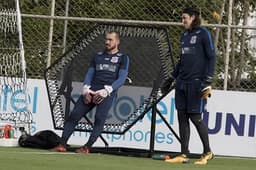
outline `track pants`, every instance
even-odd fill
[[[95,142],[101,133],[103,129],[108,113],[111,107],[116,96],[116,92],[112,93],[111,94],[111,95],[104,99],[103,102],[98,105],[92,104],[94,103],[86,104],[84,103],[83,96],[81,95],[75,105],[69,117],[65,123],[64,125],[64,129],[62,135],[62,144],[65,145],[73,132],[80,119],[84,116],[96,106],[95,122],[94,123],[93,130],[89,138],[89,139],[85,145],[89,147],[91,147]]]

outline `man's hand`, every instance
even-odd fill
[[[201,90],[201,97],[204,99],[208,99],[206,98],[211,97],[212,88],[210,85],[206,87]]]
[[[211,85],[212,79],[212,77],[207,77],[207,78],[203,84],[202,83],[201,97],[204,99],[208,99],[206,98],[211,97],[212,89]]]
[[[160,88],[161,88],[162,95],[163,94],[167,94],[170,90],[172,84],[173,84],[174,79],[174,78],[172,77],[168,78],[166,81],[165,79],[161,86]]]
[[[84,95],[84,103],[87,104],[91,103],[92,99],[92,95],[89,93],[88,93]]]
[[[92,96],[95,92],[91,90],[90,89],[91,86],[87,85],[84,85],[83,88],[83,92],[82,92],[84,99],[84,103],[87,104],[91,103],[92,101]]]
[[[105,89],[97,90],[93,96],[92,102],[96,104],[100,104],[106,97],[110,96],[110,95],[113,90],[113,88],[111,86],[105,85],[104,88]]]

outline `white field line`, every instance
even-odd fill
[[[237,160],[235,159],[248,160],[256,160],[256,158],[250,157],[233,157],[229,156],[231,157],[227,156],[215,156],[214,159],[216,158],[217,159],[232,159]]]
[[[71,152],[58,152],[48,151],[50,152],[42,151],[43,152],[37,151],[32,151],[34,152],[26,151],[0,151],[0,153],[5,153],[9,152],[7,153],[20,154],[28,154],[43,155],[72,155],[77,154],[79,153]],[[214,159],[231,159],[238,160],[236,159],[247,160],[256,160],[256,158],[242,157],[220,156],[215,156]],[[85,154],[80,154],[83,155]]]
[[[76,154],[78,153],[70,152],[50,152],[52,151],[47,152],[43,152],[37,151],[39,152],[34,151],[34,152],[27,151],[0,151],[0,153],[5,153],[9,152],[7,153],[11,154],[9,153],[14,154],[29,154],[44,155],[65,155],[63,154],[67,155],[71,155]]]

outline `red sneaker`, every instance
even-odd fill
[[[75,150],[76,153],[87,154],[91,153],[90,152],[89,148],[86,146],[82,146],[84,147],[81,147]]]
[[[66,152],[67,151],[66,147],[60,144],[60,145],[57,146],[52,149],[51,150],[51,151],[60,152]]]

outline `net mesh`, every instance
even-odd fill
[[[1,98],[0,123],[5,124],[7,123],[12,124],[16,127],[25,126],[29,131],[29,125],[32,121],[32,116],[27,107],[28,103],[27,84],[25,65],[24,52],[22,38],[21,24],[21,20],[19,8],[19,1],[17,0],[15,1],[6,1],[0,9],[0,88]]]
[[[1,89],[2,91],[5,86],[8,86],[13,89],[23,89],[26,83],[26,78],[24,73],[25,71],[23,67],[24,61],[22,61],[22,50],[20,47],[22,40],[19,36],[20,36],[21,32],[19,29],[19,15],[20,15],[18,10],[16,10],[17,5],[16,7],[15,1],[9,1],[4,4],[5,5],[3,6],[7,8],[0,9],[0,64],[1,62],[0,69],[0,75]]]
[[[154,100],[157,100],[157,92],[161,83],[160,79],[169,77],[173,64],[169,39],[166,29],[158,27],[144,27],[129,25],[112,25],[102,24],[100,25],[95,25],[89,32],[82,36],[76,45],[67,52],[46,70],[45,75],[50,102],[55,128],[62,129],[65,121],[73,107],[78,95],[81,93],[84,77],[87,71],[92,56],[104,49],[104,37],[107,31],[116,31],[120,33],[121,40],[120,51],[129,55],[130,60],[129,73],[129,77],[132,82],[127,82],[124,87],[136,88],[143,87],[147,88],[147,95],[139,102],[135,103],[135,107],[128,112],[124,113],[117,111],[116,115],[113,115],[113,110],[109,113],[110,115],[105,124],[103,132],[108,133],[123,133],[127,130],[146,113],[153,103]],[[94,115],[93,117],[93,112],[86,115],[85,119],[81,120],[76,127],[76,130],[84,131],[91,131],[93,127]],[[119,98],[128,94],[127,90],[126,92],[118,94]]]

